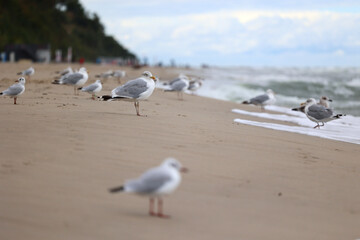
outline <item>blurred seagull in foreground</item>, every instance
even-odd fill
[[[95,82],[85,87],[81,87],[77,89],[81,91],[90,93],[92,95],[92,99],[95,100],[96,94],[97,93],[101,91],[102,89],[102,85],[100,80],[96,80]]]
[[[177,96],[179,100],[183,100],[183,92],[188,89],[189,85],[189,80],[187,76],[185,75],[180,74],[178,78],[176,78],[169,82],[169,89],[166,89],[165,92],[177,92]]]
[[[139,101],[148,99],[152,94],[155,88],[156,76],[155,78],[150,71],[146,71],[142,73],[142,77],[126,82],[125,84],[116,88],[112,90],[111,95],[104,95],[98,98],[101,100],[106,101],[121,100],[130,101],[134,102],[135,109],[138,116],[141,116],[139,112]]]
[[[32,67],[29,68],[21,72],[18,72],[17,75],[21,75],[29,77],[28,78],[28,80],[30,80],[30,76],[31,76],[35,73],[35,69]]]
[[[264,106],[266,105],[270,105],[275,103],[275,101],[276,101],[274,92],[270,89],[268,89],[265,94],[259,95],[247,101],[244,101],[241,103],[245,104],[249,104],[260,105],[262,110],[264,110]]]
[[[88,73],[85,67],[81,67],[78,72],[73,73],[66,75],[65,75],[59,79],[52,82],[53,84],[70,85],[74,85],[74,93],[76,96],[77,92],[77,88],[83,86],[86,82],[88,79]]]
[[[181,165],[180,162],[173,158],[166,158],[160,166],[152,168],[147,171],[138,178],[136,179],[126,181],[125,184],[119,187],[116,187],[109,189],[109,193],[126,192],[131,193],[135,193],[140,195],[149,196],[150,200],[149,205],[149,214],[152,216],[165,217],[165,218],[170,216],[163,214],[163,201],[162,196],[167,195],[173,192],[179,185],[181,181],[181,176],[180,172],[187,172],[188,170]],[[154,204],[156,198],[158,202],[158,210],[156,214],[154,208]]]
[[[332,100],[326,96],[322,96],[317,104],[320,105],[324,106],[326,108],[330,108],[330,102],[332,102]],[[299,106],[301,107],[293,108],[290,110],[296,111],[300,111],[304,113],[305,113],[305,108],[306,104],[304,103],[303,103]]]
[[[304,111],[307,117],[312,121],[317,123],[317,125],[313,128],[319,128],[320,130],[320,126],[324,126],[325,124],[323,123],[330,121],[337,119],[338,119],[342,116],[346,116],[343,114],[337,114],[335,115],[331,109],[318,104],[314,98],[310,98],[304,103],[305,107]],[[321,121],[322,125],[319,124]]]
[[[26,81],[24,77],[20,77],[19,79],[14,82],[18,82],[15,84],[14,84],[4,91],[2,92],[0,92],[0,95],[9,96],[13,98],[14,98],[14,104],[18,104],[16,102],[18,96],[25,92],[25,83]]]

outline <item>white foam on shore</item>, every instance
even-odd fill
[[[308,119],[303,113],[295,112],[293,113],[288,109],[276,106],[269,106],[265,109],[273,111],[292,114],[293,115],[250,112],[237,109],[231,110],[235,113],[255,117],[297,124],[299,126],[290,126],[286,124],[252,121],[238,118],[233,120],[235,122],[247,125],[256,126],[275,130],[291,132],[335,140],[357,144],[360,144],[360,122],[359,118],[351,116],[345,116],[340,119],[329,122],[319,129],[312,128],[317,124]]]

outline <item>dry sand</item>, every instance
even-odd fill
[[[232,107],[255,111],[259,108],[187,95],[184,101],[178,101],[175,94],[156,90],[147,102],[140,102],[140,111],[148,117],[137,117],[132,102],[103,102],[91,100],[89,94],[83,93],[74,97],[72,87],[50,84],[56,70],[64,69],[68,65],[44,64],[33,64],[37,72],[26,86],[26,91],[18,100],[17,106],[7,97],[0,96],[0,240],[29,239],[75,239],[93,240],[108,239],[229,239],[250,240],[279,239],[354,240],[360,238],[360,149],[358,145],[237,124],[232,121],[238,116],[231,112]],[[188,174],[184,174],[182,184],[174,194],[165,199],[165,213],[170,214],[172,219],[153,218],[147,215],[148,199],[133,195],[121,194],[112,195],[107,192],[107,188],[119,185],[126,179],[136,177],[148,168],[161,163],[163,159],[170,156],[175,157],[191,170]],[[0,64],[0,90],[7,88],[17,77],[15,73],[30,66],[27,62],[18,64]],[[162,79],[170,79],[178,75],[178,70],[154,68],[150,71]],[[94,75],[115,67],[84,64],[90,71],[90,82],[94,82]],[[106,94],[118,84],[109,78],[101,93]],[[136,78],[144,69],[136,70],[126,69],[129,74],[128,78]]]

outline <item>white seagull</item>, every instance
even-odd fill
[[[170,216],[163,214],[163,201],[162,196],[167,195],[173,192],[179,185],[181,181],[181,176],[180,172],[187,172],[188,170],[181,165],[176,159],[172,158],[166,158],[160,166],[152,168],[147,171],[138,178],[126,181],[125,184],[119,187],[116,187],[109,189],[109,193],[125,192],[148,196],[150,197],[149,209],[149,213],[151,216],[166,217]],[[154,202],[157,197],[158,203],[158,210],[155,214],[154,207]]]
[[[88,79],[88,73],[85,67],[81,67],[78,72],[77,72],[70,74],[65,75],[59,79],[52,82],[54,84],[75,85],[74,86],[74,93],[76,96],[76,91],[78,87],[80,87],[84,85]]]
[[[15,84],[14,84],[4,91],[0,93],[0,95],[9,96],[13,98],[14,98],[14,104],[16,104],[17,97],[23,93],[24,93],[25,89],[25,83],[26,81],[24,77],[20,77],[19,79],[14,82],[18,82]]]
[[[180,74],[178,78],[172,80],[169,84],[170,84],[169,89],[164,90],[167,92],[169,91],[173,92],[177,92],[177,95],[179,100],[183,100],[183,92],[188,89],[189,85],[189,80],[187,76],[185,75]]]
[[[319,128],[320,130],[320,123],[319,125],[320,121],[322,124],[321,126],[324,126],[324,123],[330,121],[337,119],[338,119],[342,116],[346,116],[343,114],[334,114],[332,110],[321,105],[317,104],[316,100],[313,98],[309,98],[305,103],[305,108],[304,110],[307,117],[312,121],[317,123],[317,125],[313,128]]]
[[[155,89],[155,85],[156,77],[155,78],[150,71],[146,71],[142,73],[142,77],[129,81],[123,85],[116,88],[112,90],[111,95],[104,95],[98,98],[101,100],[105,101],[122,100],[135,102],[134,103],[137,115],[141,116],[139,112],[139,101],[148,99],[151,95]]]
[[[84,92],[88,92],[88,93],[92,94],[92,99],[95,100],[95,96],[97,95],[94,95],[102,90],[102,85],[100,80],[96,80],[95,82],[85,87],[81,87],[77,89],[80,90]]]
[[[270,105],[275,103],[275,101],[276,101],[274,92],[270,89],[268,89],[265,94],[259,95],[247,101],[244,101],[241,103],[245,104],[249,104],[260,105],[262,110],[264,110],[264,106],[266,105]]]
[[[202,81],[200,80],[192,80],[194,81],[190,81],[189,84],[188,90],[192,92],[194,94],[202,85]]]
[[[28,80],[30,80],[30,76],[31,76],[35,73],[35,69],[32,67],[29,68],[21,72],[18,72],[17,75],[21,75],[29,77],[28,78]]]
[[[117,78],[119,84],[120,82],[121,84],[121,78],[124,78],[126,76],[126,72],[122,70],[117,70],[113,72],[112,76]]]

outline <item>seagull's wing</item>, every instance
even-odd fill
[[[147,86],[147,82],[143,79],[141,78],[137,78],[139,79],[132,80],[123,85],[118,87],[113,90],[112,91],[112,96],[114,97],[118,97],[131,98],[135,99],[139,97],[141,93],[145,92],[148,88]]]

